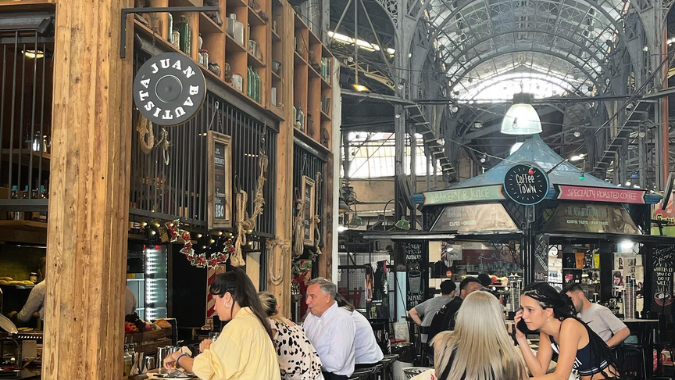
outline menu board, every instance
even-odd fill
[[[208,229],[223,228],[228,228],[232,227],[232,182],[231,159],[231,137],[212,131],[208,131],[208,194]]]
[[[671,314],[673,301],[673,265],[675,261],[675,247],[669,247],[665,248],[654,250],[653,257],[652,287],[653,295],[652,310],[664,314]]]
[[[428,279],[427,273],[428,259],[428,252],[425,258],[424,245],[422,242],[402,242],[401,245],[405,258],[407,276],[406,299],[406,309],[409,310],[424,301]]]
[[[304,229],[303,232],[305,245],[314,246],[314,236],[315,222],[314,217],[316,208],[315,201],[315,181],[306,176],[302,176],[302,192],[301,194],[303,202],[303,207],[301,211],[302,215]]]

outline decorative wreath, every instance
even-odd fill
[[[192,265],[199,268],[214,268],[222,264],[226,263],[230,256],[235,250],[233,239],[230,238],[225,241],[221,250],[211,253],[207,260],[206,253],[196,254],[193,248],[190,232],[180,228],[180,221],[177,219],[172,222],[167,222],[165,226],[171,240],[171,242],[175,242],[180,238],[184,240],[184,245],[180,252],[185,255]]]

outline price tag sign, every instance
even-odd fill
[[[507,171],[504,181],[504,191],[507,196],[515,202],[524,205],[534,205],[539,203],[544,200],[549,188],[549,181],[547,175],[542,169],[535,165],[520,164],[516,164]]]
[[[178,53],[164,53],[147,60],[136,74],[133,86],[134,103],[141,113],[152,123],[165,126],[169,126],[182,124],[194,117],[201,107],[204,101],[206,93],[206,83],[203,73],[196,63],[186,56]]]

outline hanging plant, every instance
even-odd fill
[[[224,241],[222,248],[212,253],[207,257],[206,253],[196,254],[192,244],[190,232],[180,228],[180,221],[177,219],[172,222],[167,222],[165,226],[171,242],[176,242],[179,238],[184,241],[184,245],[180,252],[185,255],[192,265],[199,268],[214,268],[227,262],[230,256],[235,250],[233,239],[229,238]]]

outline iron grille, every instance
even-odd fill
[[[255,119],[209,92],[204,105],[194,118],[183,125],[165,128],[171,145],[169,149],[169,164],[165,163],[161,147],[155,148],[148,154],[143,153],[136,127],[132,140],[130,213],[141,218],[151,217],[169,220],[178,218],[195,226],[206,227],[207,219],[206,201],[207,167],[207,132],[211,130],[231,136],[233,184],[233,195],[239,188],[248,194],[247,210],[250,215],[253,210],[259,167],[259,158],[263,152],[269,159],[263,193],[265,200],[264,210],[256,222],[256,236],[274,237],[275,227],[274,213],[276,198],[276,129]],[[138,69],[149,56],[138,52],[135,56],[134,68]],[[161,126],[152,125],[154,136],[157,141],[164,130]],[[139,117],[135,110],[133,118],[134,127]]]
[[[302,186],[302,179],[304,175],[315,181],[317,178],[317,173],[322,173],[321,188],[319,190],[322,195],[320,199],[317,199],[317,208],[320,212],[319,232],[321,230],[321,242],[320,246],[322,247],[325,240],[324,221],[326,216],[325,203],[325,166],[326,162],[324,160],[298,145],[294,145],[293,172],[294,200],[299,199]]]
[[[0,198],[9,199],[12,195],[10,190],[15,186],[19,191],[19,197],[31,200],[41,199],[41,202],[26,202],[22,200],[0,201],[0,207],[6,207],[14,203],[20,204],[24,207],[33,203],[39,203],[46,211],[47,199],[42,199],[48,188],[50,163],[53,55],[53,39],[39,36],[37,30],[15,30],[11,31],[0,31],[0,71],[2,75],[0,83],[0,184],[4,189]],[[39,189],[44,185],[44,192]]]

